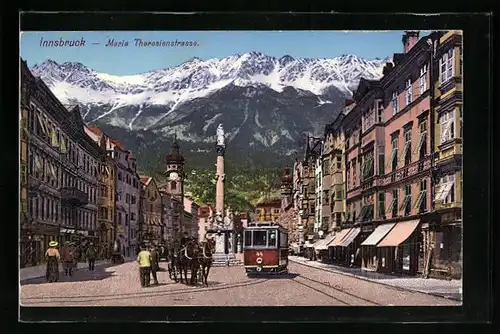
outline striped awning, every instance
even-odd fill
[[[328,248],[328,244],[334,240],[335,239],[335,235],[333,233],[328,235],[323,239],[322,240],[323,242],[314,249],[318,250],[327,250]]]

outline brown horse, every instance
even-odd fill
[[[180,280],[183,284],[183,273],[186,280],[186,283],[188,283],[187,274],[189,268],[191,272],[191,277],[189,283],[190,285],[194,285],[196,281],[196,276],[198,271],[199,263],[198,259],[199,257],[199,251],[200,249],[198,243],[194,240],[189,240],[181,250],[180,255],[179,263],[180,271]]]
[[[209,239],[201,243],[201,250],[200,254],[199,259],[201,274],[201,283],[208,286],[208,282],[207,280],[209,272],[213,262],[213,258],[212,256],[215,250],[215,242],[213,239]]]

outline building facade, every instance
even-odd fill
[[[204,240],[207,232],[210,228],[210,222],[209,218],[213,215],[215,214],[215,208],[214,208],[210,206],[201,206],[198,210],[198,239],[200,242]]]
[[[191,236],[199,240],[198,210],[201,207],[190,198],[184,197],[183,203],[185,212],[187,216],[185,215],[186,219],[183,223],[183,228],[184,228],[183,232],[187,232]]]
[[[121,251],[124,256],[130,256],[138,245],[137,240],[136,232],[138,228],[140,188],[140,179],[137,170],[136,160],[130,152],[124,149],[121,143],[115,140],[111,140],[111,144],[112,156],[117,165],[116,176],[116,205],[117,237],[122,248]],[[163,221],[160,218],[160,223]]]
[[[302,162],[302,168],[301,183],[302,187],[301,194],[302,200],[301,221],[304,231],[304,239],[311,241],[317,237],[317,229],[315,232],[316,212],[316,168],[317,160],[321,153],[322,140],[317,138],[307,136],[304,158]]]
[[[116,228],[115,224],[116,208],[116,164],[112,156],[110,149],[110,138],[104,135],[98,128],[90,126],[85,126],[84,130],[101,148],[102,151],[107,153],[102,155],[99,167],[99,175],[98,180],[99,184],[98,191],[98,230],[100,250],[106,257],[109,257],[116,237]]]
[[[336,233],[327,245],[330,258],[341,264],[359,266],[366,270],[413,275],[419,274],[460,278],[462,267],[461,257],[462,155],[462,37],[459,31],[435,32],[421,38],[418,31],[405,31],[403,38],[403,53],[394,54],[392,61],[385,66],[381,80],[361,79],[352,100],[348,102],[334,122],[326,126],[322,159],[322,217]],[[303,187],[307,184],[306,177],[294,177],[294,187]],[[294,166],[295,171],[304,173],[305,158],[301,169]],[[308,198],[305,189],[298,197]],[[303,208],[312,203],[302,201]],[[306,153],[312,145],[308,140]],[[317,162],[315,176],[319,175]],[[346,190],[343,197],[342,186]]]
[[[297,214],[296,219],[294,219],[289,227],[289,242],[293,243],[297,243],[299,245],[303,245],[305,241],[304,236],[304,229],[302,221],[303,209],[303,204],[302,200],[304,195],[303,194],[302,180],[303,174],[303,165],[301,161],[295,160],[293,167],[293,173],[292,177],[293,181],[293,206]]]
[[[274,221],[278,222],[280,218],[281,203],[281,199],[270,199],[259,203],[256,205],[255,214],[255,221]]]
[[[166,242],[162,237],[165,235],[164,230],[165,227],[162,220],[163,216],[162,200],[160,192],[156,182],[153,177],[147,176],[140,176],[141,187],[139,219],[139,231],[138,235],[140,243],[147,243],[158,244]]]
[[[315,215],[314,232],[317,233],[321,230],[320,234],[326,233],[328,230],[328,225],[329,221],[324,222],[323,217],[322,211],[323,203],[323,166],[322,162],[323,146],[323,142],[320,146],[320,153],[315,159],[315,171],[314,169],[315,177]]]
[[[281,180],[281,201],[280,216],[278,222],[290,232],[293,228],[293,224],[296,220],[299,212],[295,209],[293,197],[293,181],[290,168],[285,168],[283,176]],[[290,243],[293,241],[289,241]]]
[[[167,245],[171,245],[174,241],[173,236],[174,236],[173,217],[173,204],[171,198],[169,194],[165,192],[163,185],[159,190],[161,195],[163,215],[163,222],[165,226],[164,233],[164,238]]]
[[[463,192],[462,183],[462,96],[463,92],[462,83],[462,31],[450,31],[445,33],[436,41],[434,93],[435,97],[434,120],[434,141],[433,145],[435,174],[434,208],[437,215],[434,225],[430,227],[428,238],[428,248],[431,262],[428,274],[461,277],[462,273],[461,259],[462,255],[461,245],[462,235],[462,196]]]
[[[26,160],[25,178],[27,187],[25,213],[21,218],[21,251],[22,265],[36,264],[42,261],[44,252],[51,240],[62,242],[72,239],[79,242],[95,240],[97,227],[97,204],[98,164],[103,153],[98,146],[84,132],[82,119],[78,107],[67,108],[61,104],[42,80],[33,76],[25,61],[21,61],[21,117],[25,119],[24,127],[26,127],[24,152]]]

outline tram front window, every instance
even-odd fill
[[[251,235],[252,237],[252,231],[245,231],[244,238],[244,245],[247,246],[252,246],[252,240]]]
[[[268,246],[271,247],[276,247],[277,243],[277,235],[276,230],[272,231],[268,231],[269,235],[269,242]]]
[[[253,231],[253,246],[267,246],[267,231]]]

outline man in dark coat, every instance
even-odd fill
[[[94,271],[95,267],[95,262],[97,255],[97,251],[93,243],[90,243],[90,244],[86,250],[85,255],[86,258],[88,262],[89,269],[90,271]]]
[[[184,231],[183,236],[181,239],[181,247],[184,247],[189,240],[189,237],[187,232],[185,232]]]
[[[159,254],[156,248],[156,246],[152,245],[150,250],[151,258],[151,272],[153,279],[155,285],[158,285],[157,272],[159,269]]]

